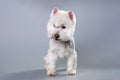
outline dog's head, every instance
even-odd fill
[[[59,10],[59,9],[55,7],[52,11],[51,16],[50,14],[50,18],[48,22],[47,28],[48,32],[48,36],[49,38],[53,38],[54,40],[61,41],[67,41],[71,39],[72,38],[73,38],[75,28],[76,22],[76,18],[73,12],[74,11],[67,11]]]

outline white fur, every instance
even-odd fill
[[[47,75],[52,76],[56,74],[56,69],[55,71],[56,66],[55,64],[58,57],[62,58],[66,57],[68,59],[67,64],[67,70],[68,74],[72,75],[76,74],[77,62],[77,54],[75,50],[75,44],[73,35],[74,35],[75,28],[76,22],[76,18],[73,12],[73,20],[71,20],[68,14],[69,11],[65,11],[61,10],[58,9],[58,12],[55,14],[53,14],[53,10],[50,16],[50,21],[49,19],[47,27],[49,42],[49,47],[48,52],[44,59],[45,61],[45,66],[47,71]],[[54,36],[57,32],[60,36],[58,41],[54,39]],[[67,28],[63,29],[61,28],[62,24],[63,25]]]

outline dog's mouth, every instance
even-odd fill
[[[59,38],[55,38],[56,41],[60,41],[60,39]]]
[[[52,36],[53,40],[58,41],[60,41],[60,38],[58,37]]]

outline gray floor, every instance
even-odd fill
[[[15,73],[8,74],[1,77],[0,80],[64,80],[62,79],[67,80],[120,80],[120,69],[78,69],[77,75],[75,76],[68,76],[66,73],[65,69],[63,69],[57,70],[57,76],[53,77],[50,77],[46,76],[45,71],[46,70],[42,69],[40,70],[36,70],[23,72]]]

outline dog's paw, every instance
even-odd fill
[[[51,71],[47,71],[47,75],[50,76],[56,76],[56,71],[54,70],[49,70]]]
[[[77,75],[76,74],[76,70],[74,69],[69,69],[68,71],[67,69],[67,74],[71,76]]]

